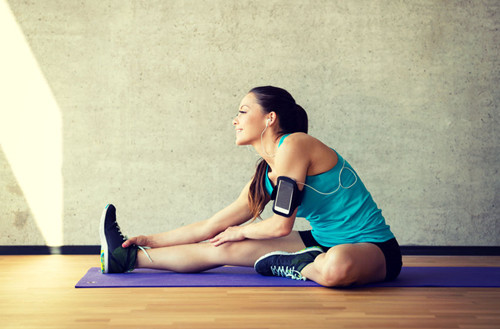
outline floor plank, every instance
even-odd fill
[[[54,255],[50,256],[0,256],[0,328],[222,328],[449,328],[500,328],[500,288],[373,288],[351,289],[304,288],[137,288],[103,289],[75,289],[74,285],[90,267],[99,265],[99,257],[91,255]],[[500,256],[404,256],[405,266],[500,266]]]

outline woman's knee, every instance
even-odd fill
[[[207,247],[210,249],[210,255],[216,259],[221,260],[225,260],[232,254],[236,252],[235,249],[236,246],[232,242],[228,242],[218,246],[214,246],[210,242]]]
[[[332,248],[331,248],[325,257],[321,272],[322,273],[323,285],[331,287],[338,287],[349,286],[356,282],[355,267],[355,263],[353,258],[346,249],[341,246],[337,246]]]
[[[320,267],[322,273],[323,285],[328,286],[349,286],[355,284],[362,284],[379,281],[383,280],[386,274],[385,267],[385,259],[383,253],[376,245],[368,243],[360,243],[358,244],[351,244],[339,245],[331,248],[325,255],[325,257]]]

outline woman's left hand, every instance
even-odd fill
[[[216,247],[221,245],[227,242],[236,241],[241,241],[245,239],[245,237],[243,234],[242,227],[236,226],[231,226],[233,227],[229,227],[224,231],[220,233],[211,239],[210,240],[211,243]]]

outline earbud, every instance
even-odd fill
[[[266,126],[267,128],[271,120],[269,117],[266,121]]]

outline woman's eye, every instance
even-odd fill
[[[243,111],[239,111],[239,114],[245,114],[247,112]]]

